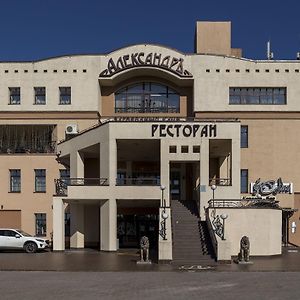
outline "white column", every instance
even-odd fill
[[[84,178],[84,158],[82,154],[81,154],[77,151],[70,153],[70,177],[73,178]]]
[[[170,167],[168,153],[169,148],[168,144],[163,141],[165,140],[161,140],[160,153],[161,151],[160,160],[160,175],[161,185],[165,186],[164,195],[164,197],[166,201],[166,206],[170,206],[170,193],[169,189],[170,185]]]
[[[232,197],[237,199],[240,198],[240,181],[241,159],[240,154],[241,156],[240,142],[239,138],[235,139],[232,139],[232,152],[231,159],[232,185]]]
[[[102,204],[100,208],[100,250],[105,251],[116,251],[117,249],[117,206],[116,199],[110,199],[108,200],[107,200],[103,203]]]
[[[172,231],[171,214],[171,210],[170,208],[166,208],[166,212],[168,216],[166,220],[166,239],[165,241],[161,235],[159,235],[159,250],[158,257],[159,261],[168,261],[172,260]],[[159,210],[159,230],[161,230],[161,223],[163,220],[162,216],[163,210],[161,207]]]
[[[71,248],[84,248],[84,205],[80,204],[75,204],[71,203],[70,206],[70,228],[71,232],[70,245]]]
[[[160,152],[161,153],[160,160],[160,171],[161,185],[165,186],[164,194],[164,198],[166,201],[166,213],[168,214],[168,218],[166,220],[166,241],[159,235],[158,256],[159,261],[167,261],[172,260],[172,229],[171,225],[170,190],[170,173],[169,152],[169,147],[168,143],[161,139]],[[161,222],[163,221],[162,216],[162,207],[159,210],[159,231],[161,228]]]
[[[205,221],[205,212],[204,207],[208,207],[208,202],[212,197],[212,193],[210,189],[209,182],[209,140],[207,139],[202,139],[200,153],[200,218]]]
[[[116,183],[117,171],[117,149],[116,140],[112,139],[106,142],[100,143],[100,177],[103,178],[108,178],[110,186],[111,185],[115,185]]]
[[[56,251],[64,251],[65,249],[65,233],[64,214],[64,204],[62,198],[57,197],[53,197],[53,250]]]

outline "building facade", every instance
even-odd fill
[[[194,205],[200,222],[209,222],[208,213],[212,200],[235,200],[250,196],[250,184],[260,178],[264,181],[281,179],[293,187],[275,196],[283,210],[228,211],[228,241],[232,243],[229,255],[237,251],[237,245],[240,235],[248,234],[254,242],[255,255],[281,254],[281,242],[299,244],[300,238],[297,229],[299,218],[297,210],[299,206],[298,146],[297,137],[300,107],[298,101],[300,64],[298,60],[283,61],[273,60],[260,61],[243,58],[241,49],[231,49],[231,22],[197,22],[194,54],[186,54],[164,46],[147,44],[129,46],[104,55],[81,55],[48,59],[29,63],[0,63],[1,76],[0,95],[2,99],[0,125],[2,146],[0,175],[2,179],[0,221],[2,226],[16,226],[33,234],[50,236],[53,231],[54,250],[65,250],[66,240],[72,248],[95,247],[105,251],[114,251],[123,247],[137,247],[141,236],[148,235],[159,260],[173,260],[178,254],[175,246],[180,236],[175,229],[179,221],[175,206],[178,201],[184,206]],[[264,241],[269,248],[263,253],[259,246]],[[238,224],[245,221],[244,232],[237,230]],[[222,238],[218,243],[226,248],[226,241]]]

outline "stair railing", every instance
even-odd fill
[[[215,234],[215,229],[214,231],[213,226],[210,220],[209,214],[209,210],[207,207],[205,212],[206,214],[206,221],[208,228],[209,233],[212,243],[214,251],[215,256],[217,257],[218,249],[218,245],[217,240]]]

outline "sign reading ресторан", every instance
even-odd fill
[[[134,52],[136,53],[127,54],[120,56],[117,58],[110,58],[107,64],[107,68],[100,73],[99,77],[110,77],[124,70],[136,67],[142,67],[147,66],[159,68],[167,70],[181,77],[192,77],[192,75],[189,71],[185,70],[183,65],[184,59],[168,55],[164,55],[160,53],[152,52],[148,53],[142,52]]]
[[[213,124],[200,124],[165,124],[161,123],[163,124],[152,124],[151,127],[151,136],[154,137],[171,137],[169,138],[178,137],[194,137],[192,138],[199,137],[216,137],[217,135],[217,125]]]

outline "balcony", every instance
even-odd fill
[[[56,193],[57,196],[67,196],[67,190],[68,186],[108,186],[108,179],[106,178],[70,178],[68,179],[55,179],[55,183]]]

